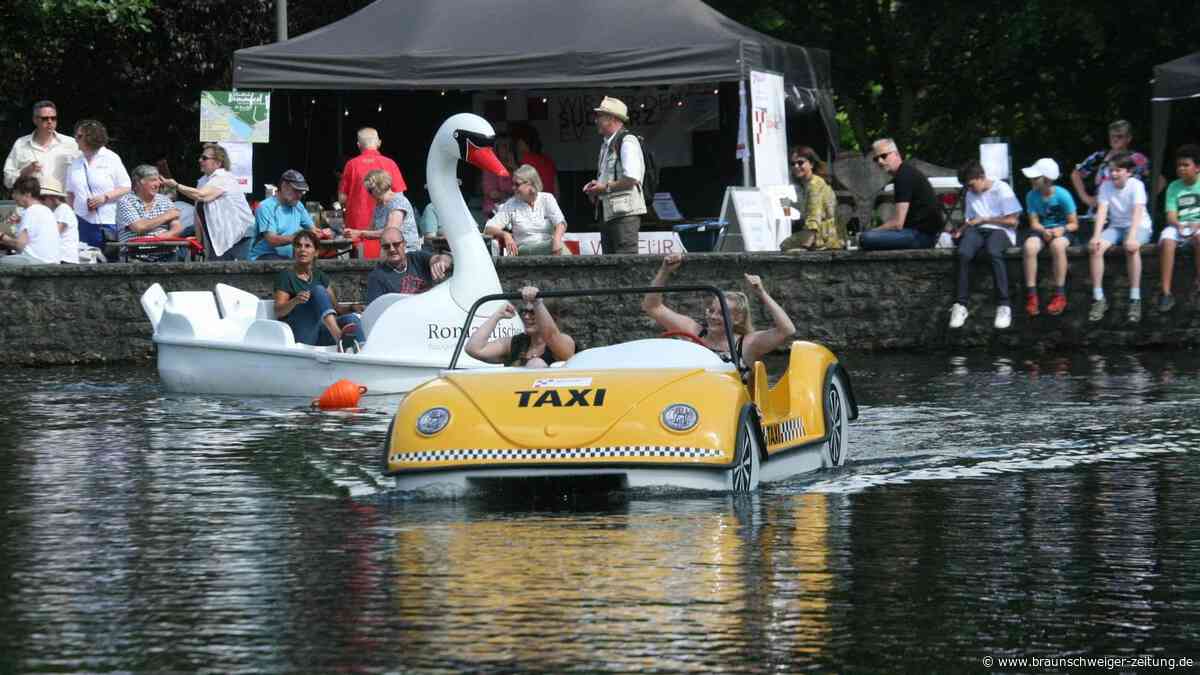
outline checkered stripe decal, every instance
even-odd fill
[[[656,446],[614,446],[606,447],[564,449],[458,449],[433,450],[410,453],[396,453],[391,456],[391,461],[412,464],[477,460],[506,461],[602,459],[643,458],[651,457],[662,458],[711,458],[722,457],[724,453],[716,449]]]
[[[785,420],[765,427],[766,438],[768,446],[777,445],[790,442],[805,436],[805,431],[802,418],[797,417]]]

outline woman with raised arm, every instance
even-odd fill
[[[473,332],[465,347],[467,354],[476,359],[490,363],[502,363],[507,366],[543,368],[553,363],[569,359],[576,351],[575,341],[572,337],[560,331],[556,322],[556,311],[539,298],[537,287],[527,286],[521,289],[522,306],[519,313],[525,329],[524,333],[488,341],[489,337],[494,331],[501,320],[511,318],[517,311],[512,304],[507,303]]]
[[[665,331],[686,333],[694,336],[706,347],[730,361],[735,354],[747,368],[770,352],[786,344],[794,338],[795,326],[785,311],[763,288],[761,277],[745,273],[745,279],[754,293],[765,306],[773,324],[771,329],[754,331],[747,294],[739,292],[725,292],[729,305],[735,344],[728,344],[720,301],[715,297],[707,304],[704,324],[673,310],[663,303],[662,293],[646,294],[642,304],[643,311],[657,322]],[[683,264],[683,254],[672,254],[665,257],[653,281],[651,286],[665,286],[670,276]]]

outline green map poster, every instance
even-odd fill
[[[258,143],[269,143],[270,103],[270,92],[238,91],[201,91],[200,142],[217,142],[228,141]]]

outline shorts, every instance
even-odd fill
[[[1122,245],[1128,233],[1129,228],[1111,227],[1106,227],[1101,234],[1101,238],[1114,246]],[[1137,240],[1140,245],[1144,245],[1148,244],[1151,238],[1151,229],[1147,224],[1138,228],[1138,233]]]
[[[1064,235],[1068,242],[1068,247],[1082,246],[1086,245],[1088,240],[1086,236],[1081,235],[1080,231],[1073,232],[1065,231],[1064,227]],[[1039,234],[1035,233],[1032,229],[1022,229],[1020,244],[1023,247],[1026,240],[1033,238],[1041,238]],[[1049,243],[1043,240],[1043,248],[1049,247]],[[1046,228],[1049,229],[1059,229],[1057,228]]]
[[[1200,234],[1200,228],[1195,228],[1191,226],[1183,226],[1181,230],[1173,226],[1167,226],[1160,235],[1160,241],[1170,240],[1179,241],[1188,239],[1196,235]]]

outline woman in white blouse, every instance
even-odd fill
[[[116,225],[116,201],[131,190],[131,180],[119,156],[106,147],[109,140],[105,125],[95,120],[82,120],[75,126],[75,137],[81,154],[69,166],[67,176],[67,188],[68,198],[77,217],[80,240],[92,246],[102,247],[105,240],[116,241],[119,235]]]
[[[494,216],[486,222],[484,232],[498,240],[510,255],[570,255],[563,243],[563,237],[567,228],[565,218],[553,195],[542,191],[542,181],[536,169],[526,163],[517,168],[513,173],[514,196],[498,207]]]
[[[230,172],[231,161],[226,150],[218,144],[204,144],[198,161],[203,175],[195,187],[185,186],[170,179],[163,182],[167,187],[176,189],[179,193],[203,206],[203,242],[206,261],[248,260],[254,232],[254,216],[236,179]]]

